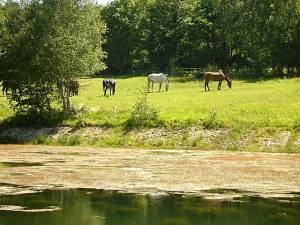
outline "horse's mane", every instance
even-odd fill
[[[223,75],[230,80],[231,80],[228,74],[223,71],[224,70],[219,70],[219,73]]]

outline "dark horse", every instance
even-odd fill
[[[110,95],[113,94],[114,96],[116,86],[116,82],[112,79],[106,79],[108,80],[103,80],[102,85],[103,83],[103,88],[104,96],[106,96],[106,92],[108,88],[110,91]]]
[[[3,80],[2,85],[2,90],[3,96],[7,95],[9,88],[10,90],[10,85],[11,81],[7,80]]]
[[[68,84],[68,86],[70,93],[71,96],[74,96],[79,94],[79,82],[76,80],[70,80]]]
[[[223,80],[226,80],[227,82],[228,87],[231,89],[232,85],[232,82],[228,75],[224,73],[224,72],[220,70],[219,72],[205,72],[204,75],[205,87],[205,91],[210,90],[208,84],[210,80],[215,81],[219,81],[218,87],[217,90],[221,90],[221,85]]]
[[[70,96],[74,96],[79,94],[79,82],[76,80],[71,80],[65,81],[66,80],[62,81],[57,81],[57,87],[59,91],[60,96],[62,94],[61,91],[62,89],[60,88],[63,88],[68,91]]]

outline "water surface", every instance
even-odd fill
[[[231,201],[206,200],[200,197],[185,197],[181,195],[172,195],[162,196],[158,198],[145,195],[127,194],[94,190],[66,190],[62,191],[48,191],[40,193],[11,196],[0,196],[0,221],[0,225],[300,225],[300,198],[296,197],[292,199],[266,199],[255,197],[246,197],[235,199]],[[4,210],[4,205],[19,206],[31,211],[16,211]],[[62,210],[44,211],[40,209],[50,209],[54,207],[58,207]],[[34,209],[41,210],[36,212],[32,211]]]

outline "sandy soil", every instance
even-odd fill
[[[238,195],[241,193],[250,195],[273,196],[289,196],[300,191],[300,154],[238,153],[219,151],[165,150],[104,149],[94,148],[40,146],[18,145],[0,145],[0,162],[41,163],[41,165],[14,167],[0,167],[0,194],[19,194],[39,191],[44,189],[67,188],[92,188],[110,190],[118,190],[126,192],[149,193],[154,196],[168,192],[177,192],[194,195],[201,195],[210,198],[222,198],[223,189],[227,189],[225,197]]]

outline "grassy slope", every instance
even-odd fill
[[[180,82],[175,78],[171,78],[170,92],[152,93],[148,94],[148,101],[160,110],[159,116],[168,130],[177,130],[181,127],[201,127],[206,123],[210,121],[212,112],[216,112],[216,118],[214,122],[217,126],[224,127],[231,132],[217,137],[189,139],[188,130],[182,129],[182,136],[171,135],[165,138],[149,141],[149,135],[142,140],[135,138],[142,132],[137,130],[129,133],[122,128],[130,116],[137,99],[137,93],[146,89],[146,77],[134,77],[132,78],[117,79],[117,88],[116,95],[111,97],[103,97],[101,83],[103,79],[80,79],[80,95],[72,98],[72,103],[77,106],[84,105],[90,112],[63,121],[63,125],[75,126],[84,124],[89,125],[105,125],[113,128],[109,130],[101,138],[85,138],[78,134],[74,136],[66,135],[55,141],[47,139],[47,137],[39,137],[31,142],[41,144],[84,145],[124,147],[132,147],[186,148],[205,149],[223,149],[232,150],[298,152],[300,147],[292,143],[299,138],[300,122],[300,79],[273,80],[254,82],[250,82],[234,80],[233,89],[229,90],[224,82],[222,91],[216,91],[217,83],[211,83],[212,92],[204,92],[203,82]],[[288,130],[292,134],[287,144],[274,148],[262,148],[260,144],[267,140],[279,137],[281,132]],[[8,106],[6,98],[0,96],[0,121],[10,116],[14,113]],[[242,147],[240,141],[246,137],[246,141]],[[155,90],[159,89],[156,84]]]

